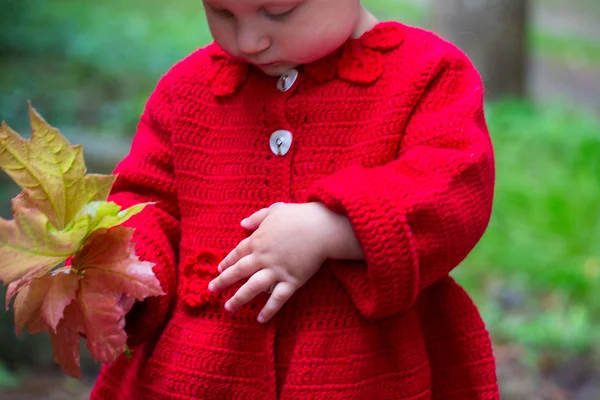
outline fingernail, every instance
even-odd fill
[[[215,286],[213,282],[211,281],[208,286],[208,290],[212,292],[215,292],[215,287],[213,286]]]
[[[245,225],[247,223],[248,219],[249,218],[246,218],[242,220],[241,223],[243,225]]]
[[[232,311],[232,307],[230,303],[231,302],[226,302],[224,307],[225,307],[226,310],[231,312]]]
[[[257,321],[260,323],[264,323],[265,321],[265,319],[263,315],[262,314],[257,317]]]

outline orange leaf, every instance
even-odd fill
[[[109,230],[103,229],[95,231],[88,239],[83,247],[73,259],[72,267],[82,272],[85,276],[86,281],[93,281],[96,290],[103,290],[121,292],[134,297],[138,300],[142,300],[150,296],[164,295],[158,280],[152,270],[153,264],[139,260],[135,253],[134,245],[131,241],[133,228],[117,227]]]
[[[68,269],[60,271],[54,273],[52,277],[52,284],[43,302],[41,312],[42,317],[47,324],[51,327],[53,331],[56,331],[59,323],[63,317],[65,309],[76,297],[79,286],[79,282],[83,277]]]
[[[24,327],[35,319],[40,316],[42,305],[46,296],[52,285],[52,276],[44,276],[44,277],[31,280],[22,287],[15,300],[14,306],[15,324],[17,335],[20,335]],[[13,291],[9,290],[8,294]]]

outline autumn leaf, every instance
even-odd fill
[[[56,359],[66,372],[73,376],[74,365],[79,366],[79,361],[75,363],[74,359],[79,357],[79,333],[85,334],[88,349],[94,358],[105,363],[110,363],[126,350],[127,335],[125,331],[125,316],[131,309],[135,301],[163,294],[160,284],[152,271],[153,264],[139,260],[135,254],[132,239],[133,229],[119,226],[111,229],[100,229],[91,234],[82,248],[73,258],[71,266],[62,268],[51,273],[24,283],[14,302],[15,324],[18,335],[26,325],[29,331],[48,332],[52,338]],[[74,337],[78,338],[75,345]]]
[[[56,331],[58,325],[63,316],[65,308],[76,298],[79,288],[79,282],[83,277],[75,273],[69,268],[62,268],[54,273],[30,280],[21,285],[22,288],[17,295],[13,306],[15,315],[15,327],[19,336],[23,328],[38,317],[42,319],[43,324],[49,327],[52,331]],[[7,303],[10,303],[11,297],[15,294],[15,290],[9,286],[9,291],[7,291]]]
[[[52,127],[29,104],[29,112],[32,132],[30,140],[25,140],[3,122],[0,128],[0,166],[25,191],[27,203],[43,213],[57,230],[62,230],[88,202],[106,199],[117,176],[87,175],[81,146],[72,146],[56,128]]]
[[[76,298],[79,288],[79,284],[82,276],[69,269],[54,274],[52,277],[52,284],[45,297],[41,309],[41,316],[53,331],[57,330],[59,323],[63,317],[65,308]]]
[[[116,203],[101,201],[89,203],[80,212],[63,230],[56,230],[49,222],[45,215],[35,208],[25,208],[18,196],[13,202],[13,220],[9,221],[0,218],[0,280],[6,284],[19,279],[27,280],[41,275],[49,271],[75,253],[80,249],[84,241],[93,231],[119,225],[141,211],[146,204],[136,205],[123,211]]]
[[[122,227],[117,227],[110,230],[102,229],[94,232],[81,250],[74,257],[72,261],[72,268],[83,274],[88,282],[94,282],[94,289],[101,292],[115,291],[119,293],[126,293],[138,300],[142,300],[149,296],[156,296],[164,294],[159,283],[152,270],[152,264],[140,261],[134,252],[134,245],[131,240],[132,239],[133,229]]]
[[[92,282],[86,280],[83,284],[83,290],[79,299],[82,307],[84,318],[84,324],[88,348],[94,357],[104,363],[109,363],[125,352],[127,336],[125,330],[125,316],[126,312],[121,306],[121,293],[114,291],[100,291],[95,288]]]
[[[15,325],[18,336],[20,335],[24,327],[40,318],[41,318],[41,307],[46,296],[52,285],[52,276],[44,276],[44,277],[32,280],[18,293],[13,306],[15,317]],[[7,305],[10,300],[10,298],[7,298]]]
[[[74,301],[64,310],[64,317],[60,322],[55,332],[49,331],[50,336],[53,344],[54,354],[54,359],[62,368],[65,373],[75,378],[81,378],[80,369],[80,347],[81,335],[84,331],[83,324],[83,320],[78,302]]]
[[[31,139],[25,140],[3,122],[0,128],[0,167],[22,188],[22,192],[12,200],[12,220],[0,219],[0,281],[8,286],[6,297],[6,309],[15,298],[13,306],[17,336],[26,328],[29,333],[48,333],[53,343],[55,360],[66,373],[74,377],[80,377],[79,345],[82,337],[86,338],[88,348],[95,359],[109,363],[128,350],[126,344],[125,317],[136,301],[164,294],[152,270],[153,264],[138,259],[132,239],[133,229],[120,226],[131,217],[141,212],[148,204],[139,204],[123,210],[118,204],[106,201],[116,176],[87,175],[81,147],[71,145],[58,130],[50,126],[30,105]],[[62,266],[69,257],[73,258],[70,266]]]
[[[45,332],[49,334],[53,344],[54,353],[56,362],[61,366],[66,373],[73,377],[80,378],[80,358],[79,345],[82,335],[85,331],[80,306],[74,295],[73,290],[74,283],[78,284],[75,289],[79,290],[79,279],[69,279],[76,274],[70,274],[70,269],[63,269],[54,276],[49,275],[30,281],[16,297],[14,308],[17,334],[20,335],[24,326],[28,328],[30,334]]]
[[[32,208],[24,208],[18,198],[12,201],[13,220],[9,221],[0,218],[0,281],[10,283],[18,279],[32,278],[51,269],[77,250],[82,235],[80,232],[77,238],[72,236],[78,232],[68,231],[58,232],[49,224],[46,216],[39,210]]]
[[[110,362],[125,351],[127,335],[124,329],[125,322],[124,317],[134,304],[128,297],[123,298],[123,293],[138,300],[164,294],[159,282],[152,271],[153,264],[140,261],[134,253],[134,247],[131,241],[133,230],[125,227],[117,227],[109,230],[101,229],[92,234],[80,252],[73,258],[72,268],[83,274],[79,299],[83,314],[88,348],[94,357],[104,362]]]
[[[120,225],[132,216],[142,211],[146,204],[141,204],[122,211],[118,205],[106,201],[116,176],[106,175],[87,175],[81,147],[70,145],[66,138],[55,128],[51,126],[29,105],[32,134],[30,140],[25,140],[3,122],[0,128],[0,166],[24,191],[12,201],[13,221],[0,219],[0,281],[7,284],[20,279],[26,281],[49,271],[75,253],[94,230]]]

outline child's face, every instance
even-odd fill
[[[298,65],[313,62],[333,52],[354,34],[363,11],[359,0],[203,0],[210,29],[216,43],[225,51],[234,57],[255,65],[269,75],[277,76]]]

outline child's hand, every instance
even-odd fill
[[[340,217],[319,203],[283,204],[260,210],[241,223],[244,228],[255,231],[252,235],[241,242],[218,266],[220,275],[209,284],[209,290],[216,292],[220,291],[244,278],[250,278],[225,305],[227,310],[235,311],[264,291],[273,293],[258,317],[258,322],[265,322],[272,318],[290,297],[314,275],[329,255],[329,241],[338,226],[335,222]]]

